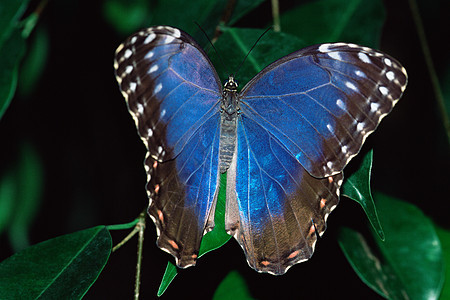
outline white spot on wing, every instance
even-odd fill
[[[154,92],[154,94],[157,94],[160,90],[161,92],[162,86],[162,84],[160,83],[155,87]]]
[[[356,70],[355,73],[357,76],[366,78],[366,77],[365,73],[360,70]]]
[[[342,149],[342,153],[346,154],[348,151],[348,147],[345,145],[343,145],[341,151]]]
[[[346,86],[354,91],[358,91],[358,88],[352,83],[348,81],[345,83]]]
[[[130,49],[126,49],[125,54],[124,52],[124,56],[127,60],[132,54],[132,51]]]
[[[391,67],[392,65],[392,61],[388,58],[384,58],[384,62],[387,66]]]
[[[386,74],[387,79],[391,81],[394,80],[395,76],[394,72],[392,71],[388,71]]]
[[[371,111],[374,112],[375,112],[379,109],[380,105],[381,104],[377,103],[373,102],[375,103],[371,103],[370,108],[371,106]]]
[[[156,64],[152,66],[148,72],[149,74],[154,72],[158,70],[159,69],[158,64],[157,66]]]
[[[344,102],[340,99],[339,98],[336,102],[336,105],[343,110],[346,111],[346,106]]]
[[[130,82],[130,83],[129,87],[130,91],[135,92],[137,85],[135,82]]]
[[[173,34],[175,38],[180,38],[181,34],[180,30],[176,29],[178,28],[173,28]]]
[[[331,52],[327,53],[329,57],[330,57],[336,60],[341,60],[341,55],[337,52]]]
[[[137,109],[139,114],[142,114],[144,111],[144,107],[141,103],[137,103]]]
[[[359,52],[358,55],[359,59],[364,62],[367,63],[371,63],[371,61],[369,57],[364,53],[363,52]]]
[[[364,122],[359,122],[357,125],[357,129],[358,131],[362,131],[363,130],[365,126]]]
[[[326,125],[328,130],[332,133],[334,132],[333,127],[330,125],[332,124],[328,124]]]
[[[318,50],[323,53],[324,53],[328,52],[330,44],[323,44],[319,46]]]
[[[152,32],[152,33],[148,35],[146,39],[144,40],[144,44],[147,44],[151,42],[156,38],[156,34]]]
[[[153,136],[153,130],[150,128],[148,128],[147,133],[148,136],[151,137]]]
[[[148,52],[145,56],[144,59],[149,59],[153,57],[154,56],[154,52],[152,51]]]
[[[133,68],[133,66],[129,65],[125,68],[125,73],[130,74],[132,72]]]
[[[172,42],[175,38],[176,37],[171,36],[167,36],[164,41],[165,44],[168,44]]]
[[[386,96],[387,95],[389,90],[385,87],[384,86],[381,86],[380,85],[379,90],[383,96]]]

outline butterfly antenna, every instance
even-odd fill
[[[215,47],[213,43],[203,28],[196,22],[194,22],[197,26],[203,33],[204,35],[207,39],[209,43],[212,47],[216,53],[221,63],[225,70],[227,69],[226,65],[224,63],[222,58],[220,54]]]
[[[273,26],[270,26],[263,32],[255,42],[251,48],[248,52],[239,66],[237,70],[234,74],[235,77],[236,75],[239,71],[242,66],[251,52],[255,47],[257,44],[261,39]]]

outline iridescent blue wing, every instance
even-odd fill
[[[317,234],[322,235],[326,228],[326,218],[339,201],[339,189],[343,178],[342,171],[351,158],[359,152],[366,137],[375,130],[382,118],[389,113],[404,91],[407,81],[406,71],[396,60],[372,49],[351,44],[337,43],[312,46],[288,55],[265,68],[244,87],[240,95],[240,117],[238,123],[237,153],[228,175],[228,184],[235,186],[236,193],[228,196],[227,227],[241,244],[250,265],[258,271],[282,275],[293,264],[309,259],[313,252]]]
[[[241,94],[241,110],[249,117],[261,124],[281,141],[312,176],[323,177],[341,172],[350,159],[358,153],[366,137],[375,130],[381,119],[389,113],[402,94],[406,86],[407,78],[405,69],[393,58],[369,48],[352,44],[337,43],[312,46],[293,53],[275,62],[263,70],[244,87]]]
[[[284,274],[291,265],[310,259],[317,239],[316,233],[321,236],[324,232],[326,227],[326,220],[329,214],[336,206],[339,200],[339,189],[342,183],[342,173],[324,178],[316,178],[311,176],[280,141],[260,124],[249,118],[243,113],[238,124],[237,158],[232,164],[227,175],[227,184],[232,185],[235,191],[227,191],[227,201],[226,228],[240,243],[246,255],[249,265],[259,272],[266,272],[278,275]]]
[[[116,77],[142,139],[148,150],[145,166],[148,178],[147,189],[150,201],[148,211],[157,228],[157,246],[175,256],[178,267],[186,267],[195,264],[203,234],[213,227],[213,210],[218,190],[219,175],[218,166],[221,84],[211,63],[204,52],[190,36],[175,28],[159,26],[146,29],[131,36],[117,48],[114,62]]]

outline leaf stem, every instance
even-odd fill
[[[135,234],[139,232],[140,234],[141,227],[145,228],[145,226],[146,208],[136,219],[131,222],[125,224],[111,225],[105,227],[109,230],[117,230],[128,229],[134,226],[133,230],[120,242],[112,249],[113,252],[117,250],[132,238]]]
[[[106,228],[111,231],[112,230],[121,230],[133,228],[139,221],[139,217],[134,220],[128,223],[123,224],[107,225]]]
[[[22,22],[23,29],[22,30],[22,36],[24,39],[28,38],[31,33],[34,29],[40,17],[48,2],[48,0],[42,0],[38,5],[34,11],[25,19]]]
[[[279,9],[279,0],[273,0],[271,1],[272,7],[273,24],[273,28],[274,32],[280,32],[281,30],[280,20]]]

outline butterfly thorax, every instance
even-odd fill
[[[238,96],[237,92],[238,84],[233,80],[235,79],[231,76],[230,76],[227,82],[224,84],[222,101],[221,106],[221,112],[224,117],[228,120],[232,120],[236,118],[236,114],[238,113]]]
[[[226,172],[230,165],[235,151],[236,139],[236,127],[237,117],[239,113],[238,101],[237,84],[234,80],[233,76],[230,76],[228,80],[224,85],[221,103],[221,120],[220,143],[220,151],[219,155],[220,163],[220,172],[222,173]]]

